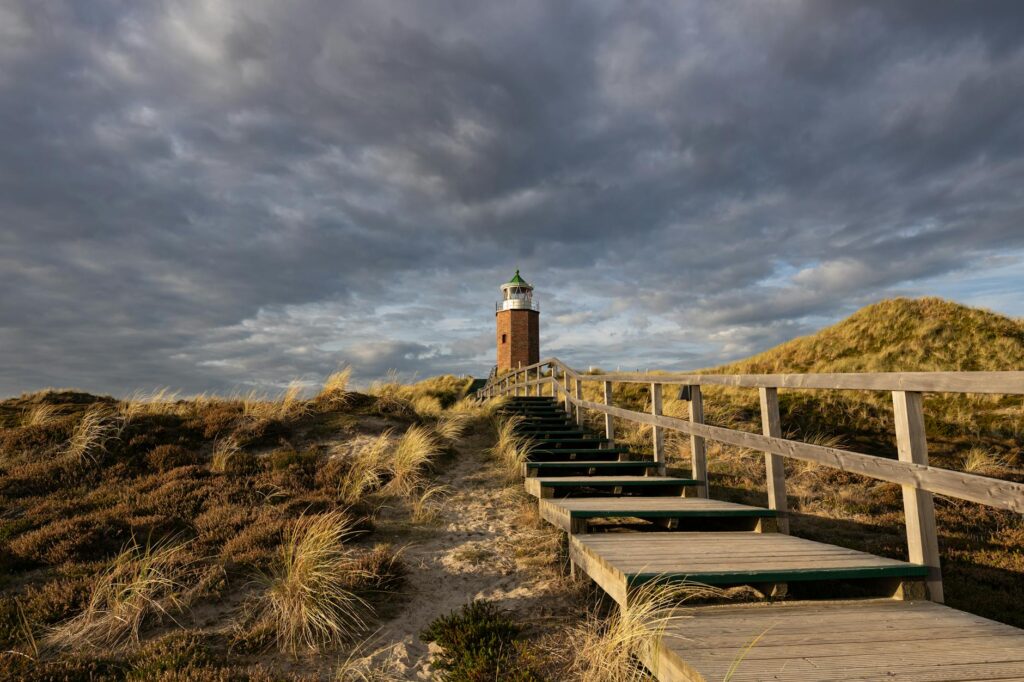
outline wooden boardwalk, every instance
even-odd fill
[[[579,374],[553,360],[514,373],[517,383],[498,376],[479,395],[513,395],[503,412],[524,417],[519,431],[539,443],[523,466],[525,490],[538,498],[540,516],[567,533],[572,570],[581,570],[625,609],[640,586],[655,582],[690,582],[716,586],[749,586],[776,600],[753,603],[680,606],[670,627],[638,654],[643,664],[660,680],[722,681],[803,680],[1024,680],[1024,631],[940,605],[942,595],[929,487],[958,490],[964,499],[984,498],[994,506],[1024,511],[1024,485],[996,481],[987,494],[972,476],[928,468],[918,394],[893,395],[902,459],[895,468],[859,460],[869,456],[781,440],[772,383],[832,387],[838,382],[877,390],[876,380],[843,374],[826,382],[812,375],[744,378],[716,377],[721,384],[758,386],[761,391],[766,437],[703,425],[699,386],[690,385],[691,422],[660,417],[660,385],[651,384],[653,417],[611,406],[608,375],[587,378],[604,381],[604,404],[582,400]],[[900,561],[785,534],[785,487],[781,464],[783,454],[833,464],[904,484],[911,561]],[[770,508],[706,499],[704,437],[735,444],[766,444]],[[678,428],[691,434],[694,478],[666,477],[662,428]],[[641,457],[615,445],[613,415],[653,425],[655,457]],[[811,583],[827,594],[832,585],[857,585],[861,600],[784,601],[789,586]],[[980,387],[977,377],[961,379],[917,374],[899,379],[914,389],[937,383],[943,390]],[[580,409],[596,409],[605,413],[605,437],[581,429]],[[1008,377],[995,377],[995,389],[1006,389]],[[543,384],[550,384],[552,397],[539,397]],[[542,365],[553,369],[547,377],[541,375]]]
[[[717,682],[726,679],[732,668],[732,682],[793,681],[913,680],[918,681],[984,680],[1024,680],[1024,631],[928,601],[865,600],[849,601],[785,602],[685,609],[691,617],[674,621],[662,638],[659,646],[645,653],[643,662],[663,680],[687,680]],[[733,668],[740,652],[746,652],[741,662]]]

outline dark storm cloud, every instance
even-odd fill
[[[364,381],[384,373],[486,372],[491,362],[492,295],[515,266],[537,284],[544,311],[545,349],[577,362],[605,366],[695,367],[754,352],[890,293],[940,290],[999,255],[1012,262],[1024,255],[1024,106],[1024,12],[1017,3],[868,2],[550,3],[254,1],[74,2],[0,1],[0,343],[0,394],[68,383],[110,392],[166,384],[196,390],[280,384],[295,376],[314,378],[350,361]]]

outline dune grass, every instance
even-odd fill
[[[140,632],[147,621],[159,617],[170,617],[184,605],[181,596],[184,586],[180,578],[183,564],[188,563],[185,545],[166,540],[152,544],[139,544],[134,542],[115,557],[109,566],[99,575],[86,607],[80,614],[51,631],[45,639],[46,645],[61,649],[102,648],[121,648],[130,644],[138,644]]]
[[[351,456],[351,460],[338,482],[338,497],[344,505],[352,505],[362,500],[369,494],[379,490],[388,472],[387,457],[392,446],[393,432],[390,428],[356,450]]]
[[[219,473],[224,473],[233,470],[241,458],[245,457],[242,449],[236,439],[229,437],[216,440],[214,444],[210,467],[212,471]]]
[[[442,514],[447,498],[451,493],[447,486],[432,484],[425,484],[411,495],[411,519],[413,523],[422,524],[430,524],[436,522]]]
[[[349,390],[349,386],[353,369],[350,364],[332,373],[326,378],[320,390],[313,400],[322,409],[342,409],[350,404],[354,396]]]
[[[86,461],[91,461],[95,462],[106,448],[109,442],[118,438],[119,426],[112,413],[103,407],[93,407],[85,412],[76,426],[66,447],[65,453],[81,462]]]
[[[456,412],[443,415],[437,421],[433,427],[435,433],[439,439],[445,442],[450,443],[456,442],[463,437],[470,425],[471,415],[463,412]]]
[[[628,682],[648,679],[647,674],[637,662],[641,656],[652,662],[658,659],[653,655],[666,631],[673,624],[688,617],[679,605],[698,599],[720,599],[728,595],[718,588],[692,582],[666,583],[651,581],[640,586],[630,596],[629,607],[621,607],[606,619],[593,614],[571,630],[570,641],[574,642],[571,665],[574,679],[584,682]]]
[[[22,425],[27,426],[45,426],[53,422],[58,417],[59,412],[55,406],[44,403],[34,406],[23,415],[22,420]]]
[[[490,451],[492,455],[499,463],[509,482],[516,482],[522,475],[522,466],[526,462],[530,452],[535,446],[535,442],[530,438],[519,434],[517,430],[524,421],[522,417],[514,415],[496,419],[494,424],[495,432],[495,441]]]
[[[279,651],[293,655],[303,652],[317,652],[350,639],[365,627],[365,618],[372,610],[371,606],[356,593],[352,586],[371,577],[360,565],[355,554],[345,545],[356,536],[351,519],[337,511],[313,516],[302,516],[294,522],[286,533],[276,561],[269,572],[261,578],[262,591],[253,607],[257,622],[271,631]]]
[[[402,436],[398,438],[392,449],[388,465],[391,478],[384,488],[388,493],[405,496],[423,486],[426,469],[438,453],[438,444],[431,430],[424,426],[414,425],[408,428]]]

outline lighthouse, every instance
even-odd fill
[[[533,299],[533,287],[522,278],[518,270],[511,280],[500,286],[502,297],[496,304],[497,350],[497,370],[499,374],[513,369],[530,365],[539,362],[539,306]]]

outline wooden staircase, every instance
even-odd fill
[[[878,556],[780,533],[780,511],[699,497],[706,481],[664,475],[662,463],[615,446],[612,439],[582,429],[577,410],[565,411],[568,403],[545,396],[514,395],[507,400],[502,413],[522,419],[517,431],[535,440],[523,470],[526,491],[537,497],[541,516],[567,533],[573,571],[582,571],[625,609],[639,586],[653,582],[691,582],[722,587],[749,586],[774,599],[770,602],[694,606],[642,655],[644,665],[661,680],[939,680],[1024,679],[1024,631],[924,600],[930,566]],[[860,600],[778,601],[796,584],[816,583],[827,595],[830,585],[856,586]]]

